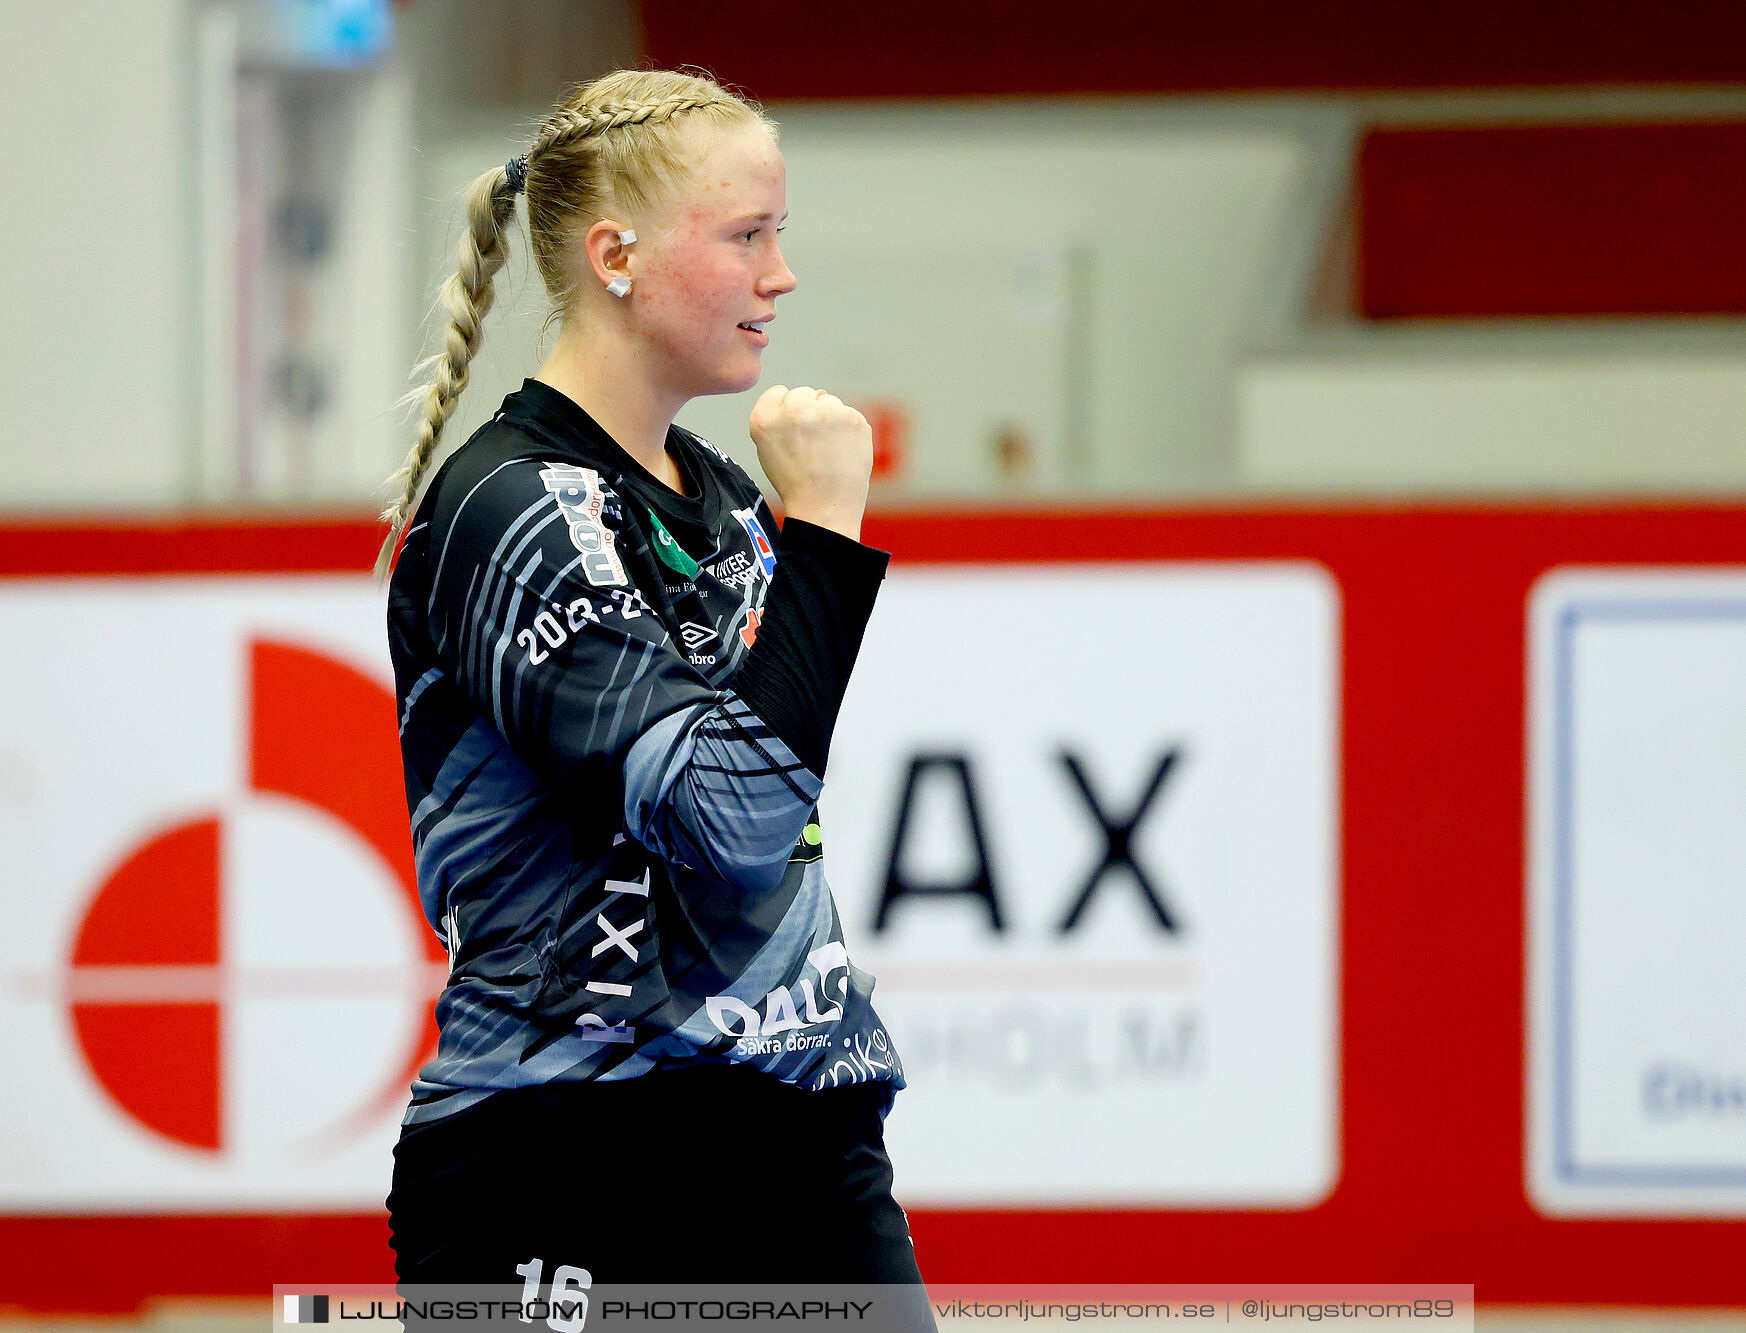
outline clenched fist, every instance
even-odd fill
[[[810,387],[773,386],[761,395],[750,414],[750,433],[763,469],[782,500],[787,514],[832,529],[857,541],[867,499],[873,455],[871,430],[863,415],[834,396]]]

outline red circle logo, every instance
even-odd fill
[[[245,1140],[336,1144],[349,1141],[404,1101],[410,1079],[436,1049],[433,995],[447,969],[446,951],[425,922],[413,873],[393,695],[360,671],[308,647],[256,638],[249,645],[247,790],[223,810],[197,812],[148,835],[123,857],[91,898],[75,937],[65,996],[78,1047],[94,1079],[133,1121],[158,1136],[202,1153],[219,1154]]]

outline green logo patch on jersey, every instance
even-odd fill
[[[652,523],[656,554],[665,565],[688,579],[695,578],[700,569],[700,564],[689,556],[665,527],[651,507],[647,512]]]
[[[808,863],[822,859],[822,826],[815,820],[806,824],[790,860],[791,863]]]

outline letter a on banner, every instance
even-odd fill
[[[920,754],[912,756],[900,798],[898,814],[887,860],[887,870],[873,929],[881,933],[886,927],[893,905],[904,896],[949,896],[968,895],[985,900],[991,930],[998,933],[1005,929],[997,891],[993,880],[986,836],[968,758],[955,754]],[[925,883],[911,880],[902,872],[903,853],[920,780],[929,769],[942,769],[956,778],[961,791],[966,826],[974,848],[974,871],[961,883]]]

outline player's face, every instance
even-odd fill
[[[785,168],[775,141],[758,125],[728,127],[703,127],[691,144],[693,168],[688,179],[676,188],[647,247],[639,241],[634,283],[634,324],[655,375],[668,389],[684,397],[745,391],[757,383],[777,298],[797,285],[778,247],[777,229],[786,215]]]

